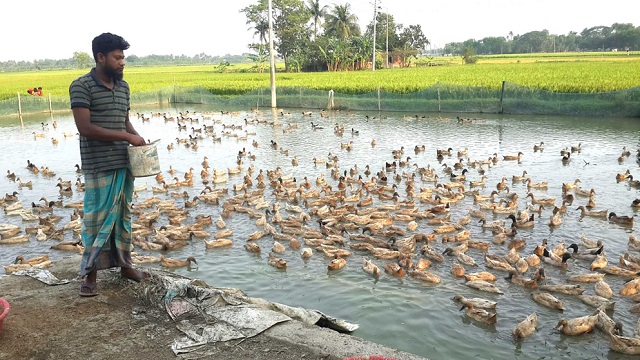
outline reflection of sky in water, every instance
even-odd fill
[[[632,214],[629,204],[639,192],[615,181],[615,174],[628,170],[639,174],[633,157],[621,165],[616,160],[625,145],[634,152],[638,144],[639,124],[636,119],[604,119],[482,115],[471,125],[459,125],[445,116],[416,120],[399,113],[387,113],[387,118],[366,120],[365,115],[376,117],[375,113],[349,114],[339,111],[322,120],[315,110],[313,117],[303,117],[300,110],[291,110],[292,116],[278,119],[284,124],[280,129],[258,124],[245,127],[251,134],[247,142],[225,137],[220,144],[202,140],[197,151],[176,144],[172,152],[165,147],[177,138],[186,138],[190,132],[179,132],[174,124],[155,119],[150,123],[133,122],[140,133],[147,139],[162,139],[159,148],[161,166],[166,172],[170,164],[181,176],[193,166],[196,180],[205,154],[213,168],[222,169],[235,166],[236,154],[243,148],[256,155],[255,168],[267,170],[278,166],[301,181],[306,176],[313,182],[322,173],[335,185],[324,165],[314,166],[313,158],[326,157],[329,152],[338,156],[341,172],[357,165],[361,175],[367,164],[374,174],[394,159],[390,152],[403,146],[411,164],[434,167],[442,174],[442,166],[435,158],[436,149],[469,149],[468,158],[484,160],[494,153],[499,155],[524,153],[521,163],[501,161],[487,172],[487,188],[480,191],[486,195],[504,175],[511,189],[519,194],[522,208],[528,188],[524,184],[510,182],[511,175],[521,175],[525,169],[534,182],[549,180],[549,191],[534,191],[537,196],[561,198],[561,184],[581,178],[581,187],[597,189],[597,209],[608,209],[624,215]],[[200,242],[172,253],[172,257],[196,256],[200,266],[188,273],[186,269],[175,270],[185,275],[201,278],[213,285],[243,288],[250,296],[263,297],[291,305],[313,308],[362,325],[354,335],[435,359],[478,357],[482,358],[595,357],[618,357],[609,353],[606,336],[598,332],[580,337],[563,337],[551,330],[560,317],[572,318],[593,312],[574,297],[559,295],[567,310],[562,314],[536,305],[530,298],[530,292],[499,278],[497,284],[506,294],[497,296],[469,290],[449,274],[453,259],[432,268],[443,279],[439,286],[426,286],[409,278],[397,279],[384,275],[376,282],[361,270],[362,252],[352,254],[345,269],[327,274],[326,266],[330,260],[317,253],[305,263],[295,251],[282,255],[288,262],[287,272],[276,271],[265,261],[273,240],[267,237],[258,241],[264,252],[258,257],[242,249],[247,236],[259,228],[244,214],[235,214],[226,222],[233,230],[234,247],[227,249],[205,250]],[[59,128],[46,130],[46,138],[34,140],[32,132],[43,132],[40,122],[51,123],[49,115],[25,117],[25,128],[21,129],[17,118],[1,119],[0,171],[12,170],[25,181],[34,181],[33,190],[21,189],[5,178],[0,179],[0,194],[18,191],[25,206],[45,195],[49,200],[58,198],[57,178],[75,181],[74,165],[80,161],[77,139],[62,137],[64,132],[77,132],[70,114],[55,115]],[[628,230],[604,221],[587,218],[580,220],[575,207],[586,203],[586,199],[578,197],[560,227],[552,230],[547,226],[550,210],[545,211],[533,230],[522,230],[520,236],[528,240],[526,254],[545,237],[553,244],[577,242],[582,234],[604,241],[611,264],[627,249]],[[498,300],[498,324],[488,327],[468,320],[450,298],[456,293]],[[7,264],[18,254],[36,255],[46,252],[53,241],[40,243],[34,239],[27,245],[3,246],[0,253],[0,263]],[[511,339],[511,329],[533,311],[538,313],[539,331],[518,346]],[[635,326],[635,317],[625,317],[632,302],[614,297],[618,302],[614,319],[622,321],[629,334]],[[54,179],[31,175],[26,169],[27,159],[39,166],[48,166],[58,174]],[[583,150],[565,167],[560,162],[560,149],[582,143]],[[452,219],[459,219],[474,205],[472,199],[466,199],[452,207]],[[199,212],[217,217],[221,208],[201,204],[190,210],[190,222]],[[468,225],[474,240],[490,241],[492,234],[473,223]],[[222,117],[225,124],[244,125],[243,118],[252,119],[255,115],[243,112],[233,117]],[[570,266],[567,274],[588,272],[589,262],[575,261]],[[608,275],[607,280],[616,294],[624,280]],[[567,275],[548,266],[548,277],[560,281]],[[331,129],[337,123],[345,126],[344,137],[337,137]],[[15,218],[0,214],[0,222],[25,225]],[[287,156],[269,146],[271,139],[290,152]],[[135,185],[156,185],[154,178],[139,178]],[[223,187],[242,182],[242,175],[233,175]],[[533,153],[533,145],[542,141],[546,144],[543,153]],[[483,265],[482,253],[471,249],[468,253]],[[284,135],[282,128],[295,123],[300,127]],[[198,194],[204,185],[198,184],[188,191],[191,196]],[[62,209],[55,212],[67,222],[70,211]],[[417,154],[412,152],[415,145],[425,145],[427,151]],[[468,179],[479,180],[481,175],[469,168]],[[310,121],[321,124],[325,129],[312,131]],[[352,142],[353,151],[345,151],[339,144]],[[420,222],[419,231],[430,232],[432,227]],[[493,246],[490,252],[503,254],[506,248]],[[290,163],[294,155],[298,156],[299,166],[294,168]],[[268,109],[260,117],[271,121],[271,113]],[[456,161],[455,156],[442,161],[450,166]],[[81,194],[75,194],[66,202],[81,200]],[[593,285],[584,284],[588,294],[593,294]],[[141,199],[153,195],[148,191],[139,193]],[[412,172],[416,167],[405,167],[398,172]],[[417,182],[416,189],[433,185]],[[51,136],[59,139],[59,145],[52,145]],[[216,134],[220,134],[223,126],[215,125]],[[138,109],[148,115],[153,109]],[[253,139],[259,143],[258,149],[251,145]],[[405,196],[403,182],[398,191]],[[351,134],[351,128],[360,132],[357,136]],[[444,244],[436,243],[436,248],[442,250]],[[385,261],[374,260],[382,268]],[[267,200],[273,200],[267,187]],[[372,138],[378,146],[371,148]],[[55,252],[54,259],[64,256]],[[187,126],[203,127],[201,123]]]

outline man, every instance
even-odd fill
[[[80,296],[88,297],[98,295],[96,280],[97,270],[115,267],[121,267],[121,276],[140,283],[146,275],[132,267],[131,256],[132,251],[130,206],[133,190],[133,179],[128,169],[128,145],[138,146],[145,145],[145,141],[136,131],[129,120],[130,100],[130,91],[127,82],[123,80],[124,56],[123,51],[129,48],[129,43],[119,36],[109,33],[104,33],[93,39],[92,48],[96,66],[87,74],[73,81],[69,89],[71,106],[76,125],[80,136],[80,148],[82,167],[85,177],[84,216],[82,230],[82,238],[84,249],[80,272],[83,279],[80,290]]]

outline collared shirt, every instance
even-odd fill
[[[125,80],[114,81],[114,89],[107,88],[97,77],[94,67],[90,72],[73,81],[69,88],[71,108],[80,107],[89,108],[91,115],[90,120],[92,124],[109,129],[121,131],[126,131],[126,120],[130,105],[130,91],[129,86]],[[80,149],[83,172],[94,173],[128,167],[128,141],[112,141],[104,142],[80,136]]]

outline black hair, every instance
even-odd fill
[[[97,56],[99,52],[105,55],[114,50],[126,50],[129,48],[130,44],[120,36],[110,33],[102,33],[102,34],[94,38],[92,42],[92,50],[94,58],[97,62]]]

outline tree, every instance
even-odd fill
[[[477,61],[477,57],[475,52],[473,48],[469,46],[465,50],[465,52],[463,56],[463,60],[465,64],[475,64]]]
[[[325,17],[325,31],[327,36],[331,37],[335,37],[342,40],[348,39],[354,36],[360,36],[360,29],[358,23],[357,24],[358,19],[356,15],[351,13],[351,5],[347,3],[344,5],[335,5]]]
[[[314,40],[317,36],[318,30],[318,23],[319,25],[326,14],[327,5],[320,7],[320,0],[308,0],[307,4],[307,8],[311,16],[311,20],[314,26]]]
[[[73,54],[73,58],[78,68],[84,68],[89,67],[93,64],[92,59],[88,53],[84,52],[74,52]]]
[[[285,67],[286,71],[292,70],[292,64],[300,64],[304,63],[302,58],[305,53],[305,47],[309,46],[311,34],[311,30],[307,25],[311,18],[310,13],[302,0],[274,0],[273,3],[274,44],[276,49],[285,62]],[[248,24],[254,24],[256,29],[261,28],[260,24],[267,19],[268,4],[266,0],[259,0],[258,4],[249,6],[240,10],[246,14]]]
[[[418,25],[411,25],[408,27],[403,29],[399,37],[400,43],[405,44],[409,47],[416,50],[417,52],[422,53],[430,43],[430,42],[426,37],[421,29],[421,25],[417,24]]]
[[[388,28],[388,43],[390,51],[393,51],[396,47],[400,46],[398,31],[402,29],[402,25],[395,23],[395,18],[390,14],[379,12],[376,21],[376,44],[379,49],[386,48],[387,38],[387,26]],[[371,38],[373,33],[373,21],[367,25],[366,34],[367,37]]]

